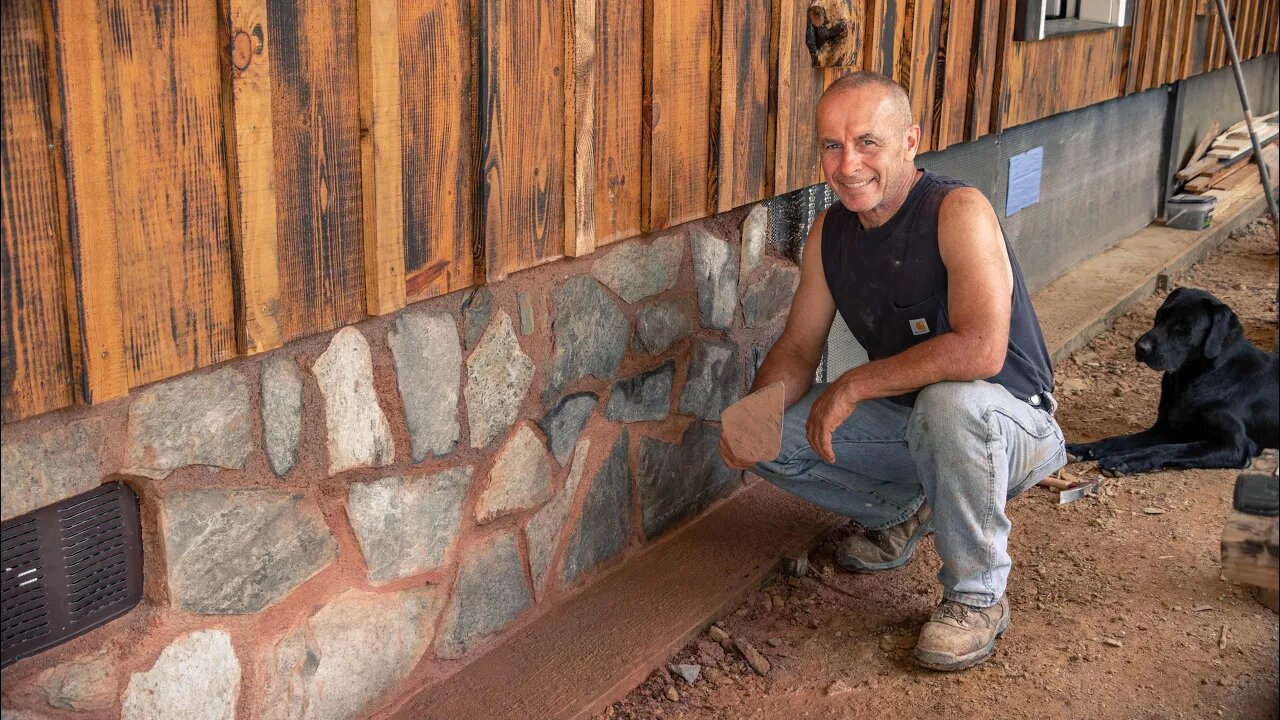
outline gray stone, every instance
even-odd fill
[[[473,548],[461,564],[451,600],[442,625],[441,637],[437,644],[437,655],[447,659],[460,658],[484,638],[502,629],[523,612],[532,602],[515,536],[510,533],[503,533]]]
[[[785,312],[790,306],[800,278],[799,268],[788,266],[773,266],[768,272],[763,282],[755,283],[748,288],[743,299],[744,319],[747,327],[757,327],[766,324]]]
[[[741,236],[742,254],[740,268],[740,277],[744,279],[761,263],[766,241],[768,214],[767,206],[762,203],[753,207],[741,225]]]
[[[619,381],[614,384],[610,397],[605,409],[605,417],[611,421],[632,422],[651,420],[661,420],[670,413],[672,387],[675,369],[674,361],[668,360],[657,368]]]
[[[678,675],[688,683],[693,684],[698,680],[701,670],[701,666],[696,664],[673,664],[669,666],[670,670]]]
[[[100,429],[97,421],[81,421],[57,428],[26,442],[5,444],[0,451],[0,512],[5,520],[95,488],[103,481],[98,441],[94,437]]]
[[[709,328],[729,329],[733,323],[737,297],[738,267],[735,262],[733,246],[700,228],[695,228],[691,231],[691,249],[702,325]]]
[[[723,465],[717,450],[720,432],[718,428],[701,421],[694,421],[689,425],[679,446],[649,438],[640,441],[638,477],[644,531],[647,538],[656,537],[679,521],[697,512],[726,491],[740,474]]]
[[[533,378],[535,364],[522,350],[512,328],[510,317],[501,311],[485,333],[479,345],[467,360],[468,379],[465,391],[472,448],[482,448],[514,424],[522,400]]]
[[[355,483],[350,488],[347,512],[364,557],[370,583],[377,585],[439,568],[453,543],[461,524],[464,500],[471,475],[471,467],[462,467],[427,476],[386,478],[374,481]]]
[[[0,720],[53,720],[52,716],[42,713],[30,710],[20,709],[11,709],[5,708],[0,710]]]
[[[584,392],[566,396],[551,410],[545,414],[538,424],[548,439],[548,445],[558,463],[564,465],[579,435],[588,422],[598,402],[598,398],[594,393]]]
[[[551,470],[549,458],[541,440],[527,423],[522,423],[499,454],[490,473],[487,486],[477,502],[476,513],[478,522],[483,524],[508,513],[535,508],[545,502],[551,495]]]
[[[554,291],[556,317],[554,322],[555,340],[553,356],[544,399],[549,404],[556,398],[561,388],[576,379],[590,375],[603,380],[613,380],[626,349],[629,327],[627,320],[597,282],[590,277],[581,276],[570,279]]]
[[[350,589],[328,604],[279,642],[269,660],[264,720],[344,720],[368,715],[376,701],[414,668],[433,638],[433,629],[442,604],[439,591],[433,586],[392,593],[372,593]]]
[[[190,611],[207,614],[235,614],[256,612],[274,603],[337,558],[337,546],[315,502],[300,495],[280,491],[256,489],[198,489],[172,493],[165,501],[165,537],[169,586],[176,606]]]
[[[394,461],[395,451],[389,424],[379,403],[373,381],[373,372],[370,348],[364,336],[353,327],[345,327],[334,335],[329,346],[313,365],[313,371],[324,399],[330,476],[353,468],[385,466]]]
[[[584,438],[578,442],[573,455],[573,461],[563,489],[531,518],[525,529],[532,577],[537,595],[542,597],[546,589],[551,563],[584,471],[590,448],[590,441]]]
[[[235,717],[235,708],[240,689],[241,669],[229,635],[222,630],[200,630],[178,637],[164,649],[150,671],[132,674],[123,699],[122,716],[125,720],[154,720],[158,718],[182,718],[186,720],[230,720]]]
[[[282,477],[299,463],[299,447],[302,430],[303,382],[301,371],[291,357],[276,354],[262,363],[260,376],[263,425],[263,441],[269,464],[276,475]]]
[[[677,341],[687,336],[693,331],[694,323],[691,311],[685,299],[673,299],[643,308],[636,316],[636,330],[633,340],[633,346],[637,352],[656,355],[665,352]]]
[[[583,508],[565,551],[563,566],[563,576],[566,583],[571,583],[583,574],[618,556],[625,547],[631,534],[632,488],[629,466],[629,434],[624,430],[603,465],[594,478],[584,501]]]
[[[535,329],[535,315],[533,303],[528,293],[522,292],[517,292],[517,303],[519,319],[519,330],[520,334],[526,336],[532,334]]]
[[[251,449],[250,431],[252,426],[248,388],[243,376],[234,369],[226,368],[210,373],[186,377],[146,389],[132,402],[129,412],[129,460],[124,472],[159,479],[166,477],[175,469],[189,465],[205,465],[241,470]]]
[[[420,464],[429,454],[439,457],[452,453],[460,436],[458,413],[462,351],[454,319],[446,313],[405,312],[397,317],[388,335],[388,343],[395,361],[398,385],[404,408],[413,461]]]
[[[496,306],[492,293],[487,287],[481,286],[467,291],[464,296],[462,307],[464,332],[466,340],[466,347],[469,351],[474,348],[489,324]]]
[[[717,422],[724,410],[741,397],[742,383],[741,367],[737,357],[737,346],[731,342],[716,340],[704,340],[697,342],[682,392],[679,408],[681,413]]]
[[[118,698],[118,691],[115,675],[116,664],[106,651],[101,649],[90,654],[61,663],[41,673],[36,679],[36,687],[51,707],[80,712],[101,711],[113,708]]]
[[[675,284],[683,254],[683,242],[679,236],[666,236],[647,245],[638,240],[626,242],[609,251],[604,257],[596,262],[592,271],[596,278],[616,293],[628,304],[669,289]]]

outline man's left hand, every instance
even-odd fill
[[[808,443],[827,463],[835,463],[835,457],[831,442],[832,433],[856,410],[857,402],[854,398],[852,383],[846,381],[847,374],[829,385],[814,403],[811,408],[806,427]]]

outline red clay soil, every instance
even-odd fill
[[[1052,492],[1036,487],[1008,506],[1014,528],[1010,546],[1014,567],[1009,586],[1014,621],[990,662],[961,674],[942,674],[920,669],[910,659],[917,631],[940,598],[937,555],[927,541],[907,567],[879,575],[853,575],[832,568],[833,536],[813,553],[813,567],[803,579],[776,577],[718,624],[730,637],[748,640],[771,664],[763,677],[752,670],[728,640],[728,652],[706,633],[674,656],[671,662],[700,664],[702,672],[692,684],[661,667],[625,699],[598,716],[611,719],[794,720],[801,718],[996,718],[1073,719],[1272,718],[1278,716],[1278,616],[1258,603],[1248,589],[1220,579],[1219,541],[1237,470],[1161,472],[1108,480],[1101,495],[1060,506]],[[1154,418],[1160,376],[1133,360],[1132,343],[1148,326],[1165,293],[1157,293],[1057,369],[1061,423],[1069,440],[1081,441],[1144,429]],[[1277,255],[1270,224],[1260,220],[1236,232],[1220,249],[1174,284],[1209,289],[1238,311],[1250,340],[1267,350],[1276,349]],[[1082,477],[1097,477],[1095,464],[1076,464],[1069,469]]]

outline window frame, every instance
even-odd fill
[[[1014,41],[1042,40],[1049,37],[1086,32],[1102,31],[1131,25],[1134,2],[1130,0],[1017,0],[1014,33]],[[1060,11],[1065,5],[1068,13],[1074,5],[1075,17],[1051,18],[1045,17],[1054,7]]]

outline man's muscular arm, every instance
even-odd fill
[[[1007,350],[1013,283],[1011,266],[995,213],[986,198],[977,189],[963,188],[949,193],[940,207],[938,234],[939,250],[948,275],[948,317],[952,331],[930,339],[892,357],[862,365],[842,374],[813,406],[807,428],[810,443],[829,463],[835,460],[830,440],[832,432],[851,414],[859,401],[908,393],[937,382],[982,380],[998,373],[1004,365]]]

